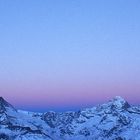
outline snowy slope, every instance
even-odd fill
[[[140,107],[134,106],[130,106],[125,100],[120,97],[116,97],[105,104],[100,105],[96,107],[84,109],[76,112],[71,112],[59,113],[53,112],[39,113],[35,113],[17,110],[11,105],[7,102],[0,96],[0,138],[3,140],[79,140],[136,140],[140,140]]]

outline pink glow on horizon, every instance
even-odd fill
[[[24,90],[22,90],[20,86],[20,88],[8,88],[7,90],[3,89],[3,97],[7,99],[10,103],[18,107],[19,106],[27,106],[31,106],[34,108],[39,107],[37,108],[47,107],[49,107],[48,106],[53,108],[57,106],[59,109],[59,107],[78,106],[76,107],[92,106],[96,105],[100,103],[103,103],[107,101],[116,96],[121,96],[133,104],[138,103],[138,99],[140,90],[137,85],[133,85],[129,86],[128,82],[125,86],[120,84],[116,85],[110,85],[106,84],[102,85],[97,85],[97,84],[93,86],[89,85],[73,87],[73,88],[68,86],[62,87],[63,86],[58,86],[54,88],[49,88],[51,87],[47,88],[39,87],[41,88],[36,87],[24,88]],[[132,99],[132,96],[138,97],[136,99]],[[13,97],[13,93],[14,91],[14,95]],[[12,91],[12,94],[8,94],[11,93]],[[2,94],[2,89],[1,92]]]

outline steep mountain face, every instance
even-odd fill
[[[23,111],[18,110],[14,109],[14,107],[7,102],[1,97],[0,98],[0,140],[37,140],[52,140],[52,138],[48,135],[48,131],[46,130],[50,127],[47,127],[47,125],[45,125],[44,121],[40,119],[41,114],[34,113]]]
[[[71,112],[59,113],[53,112],[39,113],[35,113],[18,110],[14,109],[14,107],[7,102],[2,98],[0,98],[0,138],[3,140],[61,140],[78,140],[76,139],[83,140],[140,140],[140,107],[130,106],[125,100],[120,97],[116,97],[108,102],[108,103],[100,105],[96,107],[84,109],[76,112]]]
[[[9,110],[9,108],[14,111],[16,111],[16,109],[10,104],[1,97],[0,98],[0,113],[3,113],[7,111],[8,108]]]

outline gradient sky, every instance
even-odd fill
[[[25,0],[21,1],[17,0],[0,0],[0,96],[2,96],[12,104],[18,108],[35,111],[56,110],[56,111],[71,110],[96,105],[96,104],[105,102],[115,96],[119,95],[123,97],[133,104],[140,103],[140,0],[43,0]]]

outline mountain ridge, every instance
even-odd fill
[[[26,139],[33,140],[37,139],[40,140],[78,140],[76,139],[83,140],[140,140],[140,108],[136,106],[132,106],[120,96],[116,96],[116,97],[110,100],[106,103],[91,108],[87,108],[76,111],[58,112],[50,111],[43,113],[37,113],[19,110],[16,109],[10,104],[1,97],[0,98],[0,138],[3,140],[28,140]],[[135,138],[134,136],[135,133]]]

